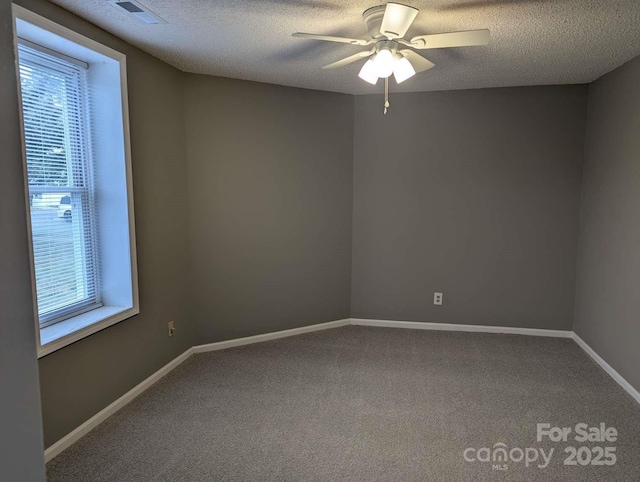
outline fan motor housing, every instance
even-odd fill
[[[363,20],[366,26],[368,32],[370,36],[374,39],[381,39],[385,37],[380,30],[386,7],[386,5],[380,5],[367,9],[363,14]]]

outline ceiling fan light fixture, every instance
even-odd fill
[[[386,115],[389,105],[388,95],[389,87],[389,77],[393,74],[397,83],[401,83],[417,74],[432,69],[436,65],[414,50],[487,45],[490,40],[490,33],[488,29],[420,35],[414,37],[409,41],[404,38],[418,14],[418,9],[392,1],[369,8],[362,14],[370,39],[357,39],[298,32],[291,34],[295,37],[364,46],[375,44],[370,50],[363,50],[355,54],[323,66],[323,69],[332,69],[352,64],[368,56],[358,75],[362,79],[374,86],[380,77],[384,79],[385,96],[384,111]]]
[[[373,61],[377,72],[378,77],[383,78],[388,78],[393,72],[395,60],[391,51],[386,49],[383,49],[378,52]]]
[[[378,75],[376,66],[370,58],[363,66],[358,75],[363,80],[373,85],[377,83],[379,77]]]
[[[410,78],[416,74],[416,72],[413,66],[407,58],[403,57],[397,60],[396,60],[393,68],[393,72],[396,82],[399,84]]]

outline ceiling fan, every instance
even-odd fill
[[[369,83],[375,85],[380,77],[385,79],[385,95],[388,96],[388,79],[392,74],[398,84],[419,73],[434,67],[433,63],[412,49],[420,50],[442,48],[487,45],[490,39],[490,32],[486,29],[415,36],[410,41],[403,38],[419,12],[416,8],[396,3],[390,2],[385,5],[380,5],[367,9],[363,14],[363,19],[371,39],[356,39],[297,32],[291,35],[295,37],[363,46],[373,45],[371,49],[365,50],[348,57],[324,66],[323,69],[333,69],[348,65],[364,58],[368,58],[359,73],[359,77]],[[385,97],[385,114],[389,103]]]

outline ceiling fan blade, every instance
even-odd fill
[[[418,9],[404,5],[393,3],[387,3],[381,25],[380,32],[389,39],[402,38],[404,36],[414,20],[419,11]]]
[[[342,67],[355,62],[361,59],[372,55],[373,51],[362,51],[346,58],[340,60],[324,66],[321,68],[326,69],[333,69]]]
[[[433,63],[414,51],[407,49],[397,51],[402,55],[410,62],[414,69],[416,73],[428,70],[435,66]]]
[[[490,40],[490,31],[486,29],[478,30],[456,32],[428,35],[418,36],[411,39],[411,46],[417,49],[427,49],[472,46],[487,45]]]
[[[307,33],[297,32],[292,34],[292,37],[304,38],[325,41],[343,43],[351,44],[356,45],[360,45],[364,46],[373,43],[373,40],[356,39],[339,37]]]

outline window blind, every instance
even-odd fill
[[[91,154],[89,139],[89,112],[86,69],[78,64],[24,43],[18,43],[19,63],[30,210],[38,310],[40,325],[45,326],[100,306],[96,252],[95,225]]]

